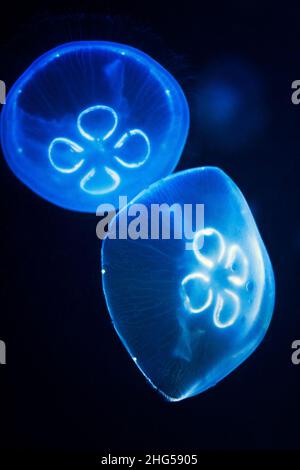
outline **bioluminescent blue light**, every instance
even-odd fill
[[[109,312],[116,330],[133,360],[152,385],[171,401],[180,400],[200,393],[213,386],[241,364],[256,348],[264,337],[273,313],[275,290],[272,267],[266,250],[250,210],[241,192],[230,178],[218,168],[206,167],[186,171],[172,175],[153,184],[146,190],[138,195],[125,209],[121,210],[111,224],[117,224],[125,214],[128,219],[128,232],[133,219],[127,216],[136,203],[138,210],[147,214],[149,237],[124,239],[108,237],[104,240],[102,251],[102,275],[104,291]],[[171,218],[170,239],[151,239],[151,208],[153,204],[181,205],[183,217],[180,221]],[[204,223],[193,228],[190,238],[174,236],[186,217],[184,209],[188,205],[204,204]]]
[[[227,58],[210,65],[203,71],[199,79],[195,94],[195,99],[193,104],[195,114],[198,118],[198,134],[203,141],[209,140],[214,148],[219,147],[222,151],[240,148],[254,139],[262,130],[265,126],[266,116],[262,82],[255,68],[246,62],[235,58]]]
[[[181,155],[189,127],[189,110],[183,91],[170,73],[146,54],[132,47],[110,42],[70,42],[48,52],[34,62],[17,81],[8,94],[6,105],[2,108],[1,135],[2,145],[7,162],[15,174],[34,191],[46,199],[62,207],[79,211],[94,212],[100,203],[109,203],[118,208],[118,195],[125,195],[130,199],[150,184],[172,172]]]

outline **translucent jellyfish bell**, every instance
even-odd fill
[[[109,234],[104,242],[102,252],[102,270],[104,291],[109,311],[115,328],[131,357],[152,385],[170,400],[179,400],[201,393],[224,378],[248,357],[263,339],[272,316],[274,303],[274,279],[270,260],[250,210],[241,192],[229,177],[217,168],[207,167],[175,174],[154,184],[139,195],[111,222]],[[123,225],[127,218],[129,238],[123,240],[118,234],[118,227]],[[157,205],[161,205],[160,212],[165,221],[157,228]],[[204,211],[204,217],[197,218],[197,203]],[[144,218],[135,219],[135,214],[147,214]],[[193,230],[187,230],[192,222]],[[168,214],[171,221],[168,228]]]
[[[130,199],[152,182],[172,172],[180,157],[186,138],[189,126],[189,113],[187,103],[182,90],[174,78],[159,64],[143,52],[125,45],[101,41],[95,42],[76,42],[63,45],[46,53],[34,62],[18,80],[9,92],[6,104],[3,108],[1,123],[1,140],[6,159],[13,172],[36,193],[59,206],[80,211],[95,212],[98,205],[104,202],[118,206],[118,195],[127,195]]]

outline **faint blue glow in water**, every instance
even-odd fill
[[[196,230],[191,250],[186,250],[186,238],[165,240],[137,239],[105,239],[102,251],[102,271],[104,291],[109,311],[115,328],[131,357],[152,385],[170,400],[180,400],[202,392],[224,378],[250,355],[262,340],[272,317],[275,291],[273,273],[270,261],[250,210],[242,194],[230,178],[217,168],[207,167],[178,173],[156,183],[135,198],[134,202],[146,205],[150,217],[150,205],[162,203],[161,198],[163,193],[163,202],[169,204],[204,204],[204,228]]]
[[[227,150],[237,149],[246,144],[262,131],[265,125],[266,117],[262,82],[256,70],[246,62],[235,58],[227,58],[211,65],[202,71],[197,85],[193,107],[198,120],[198,136],[203,140],[204,136],[212,146]]]
[[[131,198],[154,181],[171,173],[179,160],[186,138],[189,126],[189,113],[185,96],[175,79],[160,65],[144,53],[129,46],[108,42],[76,42],[63,45],[46,53],[33,63],[12,87],[1,116],[1,139],[6,160],[16,175],[35,192],[49,201],[66,208],[82,211],[95,212],[98,205],[104,202],[117,206],[119,194],[126,195]]]

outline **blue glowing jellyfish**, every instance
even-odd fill
[[[201,393],[224,378],[248,357],[263,339],[272,317],[275,291],[272,267],[266,250],[250,210],[241,192],[229,177],[217,168],[207,167],[187,171],[172,175],[152,185],[139,195],[110,222],[109,230],[102,249],[102,271],[104,292],[111,318],[118,334],[133,360],[152,385],[171,401],[179,400]],[[124,236],[125,221],[127,229],[127,240]],[[123,228],[120,236],[119,227]]]
[[[189,113],[187,103],[182,90],[174,78],[159,64],[140,50],[114,42],[76,42],[63,45],[44,54],[31,65],[10,90],[2,113],[1,126],[1,139],[6,160],[15,174],[34,191],[46,199],[64,208],[95,213],[98,205],[104,202],[118,206],[118,195],[125,195],[131,198],[154,181],[171,173],[179,160],[186,138],[189,126]]]

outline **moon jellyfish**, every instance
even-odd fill
[[[235,369],[254,351],[264,337],[273,313],[275,291],[272,267],[266,250],[248,205],[241,192],[230,178],[218,168],[206,167],[186,171],[172,175],[155,183],[141,193],[112,220],[102,249],[102,272],[103,286],[109,312],[115,329],[134,362],[152,385],[168,399],[172,401],[181,400],[200,393],[213,386]],[[196,205],[203,205],[203,222],[194,224],[193,216]],[[115,229],[126,220],[127,228],[127,239]],[[157,213],[157,206],[161,217],[158,229],[152,215]],[[185,224],[193,222],[192,230],[185,230]]]
[[[95,212],[98,205],[104,202],[117,206],[119,194],[131,198],[154,181],[171,173],[179,160],[186,138],[189,126],[189,110],[183,91],[172,75],[148,55],[132,47],[111,42],[91,41],[68,43],[49,51],[36,60],[17,81],[8,94],[7,101],[2,113],[1,126],[1,137],[4,154],[11,169],[25,184],[42,197],[62,207],[80,211]]]

